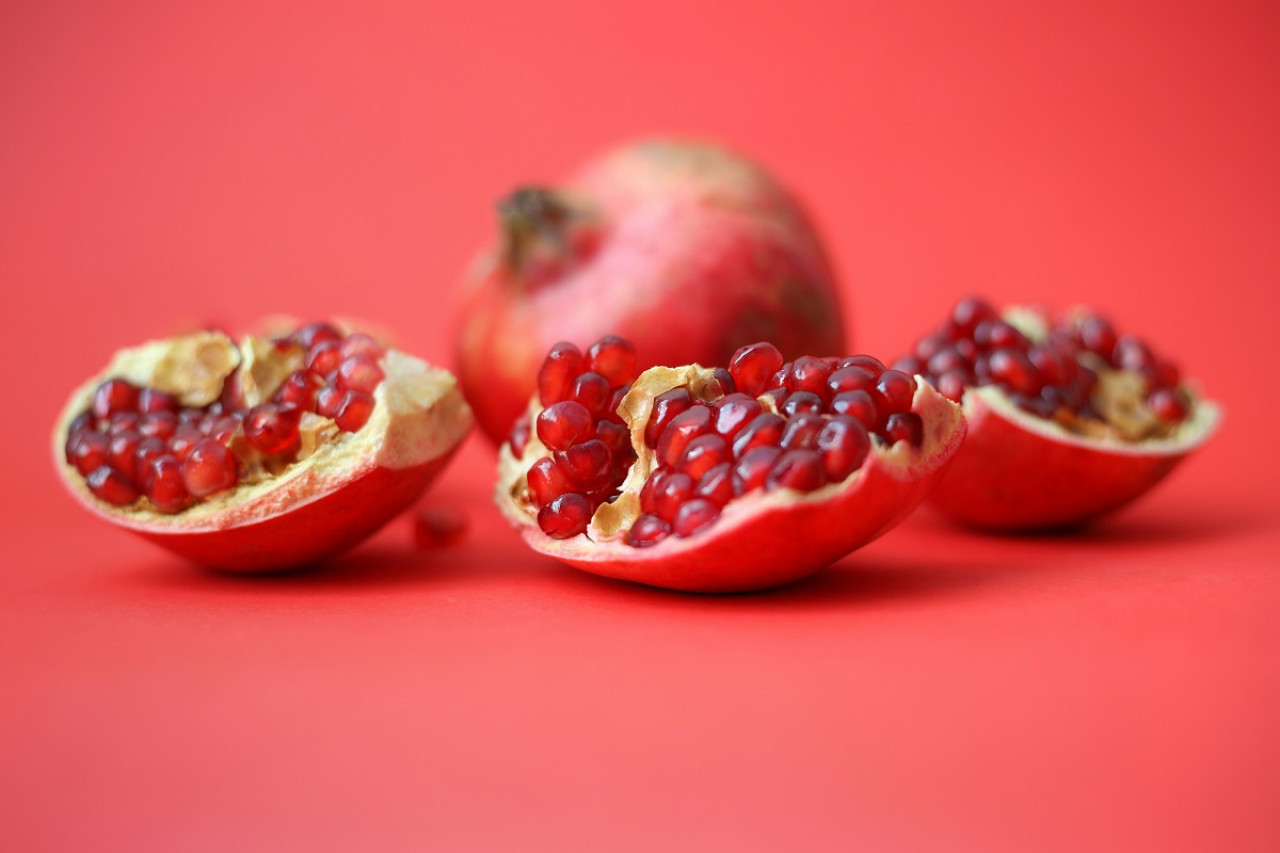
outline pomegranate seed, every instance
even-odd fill
[[[764,407],[754,398],[742,393],[735,392],[720,399],[711,407],[715,416],[714,431],[731,441],[746,424],[762,413]]]
[[[1147,382],[1148,391],[1153,391],[1163,388],[1176,388],[1180,383],[1180,374],[1177,366],[1165,359],[1153,358],[1153,362],[1141,371]]]
[[[598,373],[588,371],[581,374],[573,380],[567,397],[585,407],[593,417],[597,418],[605,414],[612,396],[612,387],[608,379]]]
[[[561,539],[569,538],[584,533],[589,523],[593,511],[590,503],[584,495],[576,492],[570,492],[557,497],[538,511],[537,519],[540,529],[552,538]]]
[[[140,393],[140,389],[126,380],[119,378],[112,378],[101,383],[95,391],[91,406],[92,415],[101,420],[109,418],[111,415],[123,412],[137,412]]]
[[[206,437],[204,432],[195,426],[180,426],[167,442],[169,450],[180,460],[185,460],[195,445]]]
[[[782,452],[769,472],[765,483],[766,489],[786,488],[803,492],[810,492],[822,487],[826,482],[825,470],[822,454],[813,449],[789,449]]]
[[[916,389],[916,382],[913,376],[890,368],[882,374],[875,387],[875,400],[880,414],[909,411]]]
[[[729,462],[723,462],[707,470],[698,481],[694,491],[694,496],[708,499],[717,505],[723,507],[734,497],[733,474],[733,465]]]
[[[625,426],[606,420],[596,422],[595,436],[605,444],[614,458],[627,457],[627,465],[634,457],[630,443],[631,435]]]
[[[879,374],[859,366],[841,367],[832,373],[828,379],[826,391],[829,398],[833,398],[839,394],[855,390],[868,391],[874,388]]]
[[[660,466],[651,472],[650,477],[645,481],[640,494],[640,506],[643,513],[654,513],[656,496],[662,487],[662,482],[673,473],[672,469]]]
[[[528,471],[526,479],[534,505],[539,508],[551,502],[555,498],[574,489],[568,477],[552,457],[545,457],[538,460]]]
[[[656,449],[657,457],[661,463],[673,467],[682,455],[686,447],[693,438],[711,431],[713,423],[712,411],[704,405],[697,405],[675,416],[669,423],[660,436]]]
[[[162,412],[168,412],[176,414],[179,408],[178,400],[171,394],[152,388],[142,388],[139,394],[137,408],[138,412],[144,414]]]
[[[914,358],[926,363],[938,353],[951,347],[951,340],[948,334],[939,333],[927,336],[918,341],[913,351]]]
[[[997,318],[998,314],[990,304],[979,298],[971,296],[960,300],[953,308],[951,316],[951,322],[958,337],[967,337],[972,335],[975,328],[979,322]]]
[[[340,344],[335,340],[323,340],[309,349],[305,362],[307,370],[317,375],[327,377],[337,370],[343,359]]]
[[[333,420],[341,431],[350,432],[358,432],[367,422],[373,411],[375,404],[374,398],[368,393],[355,389],[342,392]]]
[[[997,319],[981,321],[975,329],[973,338],[978,347],[982,349],[1013,348],[1025,350],[1029,343],[1026,337],[1014,327],[1003,320]]]
[[[745,453],[734,466],[734,484],[736,494],[741,495],[764,486],[772,467],[783,452],[781,448],[771,445],[754,447]]]
[[[871,444],[867,430],[861,422],[849,415],[837,415],[826,422],[816,439],[816,447],[821,451],[825,476],[829,482],[839,482],[861,467],[870,450]]]
[[[385,375],[375,359],[367,354],[356,354],[343,359],[337,369],[336,384],[340,389],[361,391],[372,394],[382,381]]]
[[[1037,396],[1045,382],[1025,353],[1015,349],[1003,348],[991,353],[988,362],[991,379],[1014,393],[1029,396]]]
[[[879,412],[875,402],[870,393],[861,390],[838,393],[831,401],[831,411],[836,414],[847,414],[856,418],[869,430],[874,428],[879,422]]]
[[[315,413],[323,417],[334,419],[343,401],[344,392],[332,385],[325,385],[319,389],[316,395],[315,408]]]
[[[820,414],[826,406],[823,399],[816,394],[806,391],[796,391],[788,395],[781,408],[782,412],[789,417],[795,417],[801,414]]]
[[[802,356],[794,362],[785,382],[785,386],[792,392],[809,392],[821,398],[827,390],[827,382],[832,373],[832,367],[821,359],[808,356]]]
[[[508,440],[515,458],[521,458],[531,435],[531,425],[528,413],[527,412],[520,415],[514,423]]]
[[[186,487],[182,472],[182,464],[174,455],[164,454],[151,460],[143,475],[143,491],[154,506],[160,511],[166,513],[176,513],[186,508],[190,502],[190,495]]]
[[[384,348],[371,336],[365,333],[355,332],[343,339],[340,346],[341,355],[343,359],[358,355],[366,356],[376,362],[385,354]]]
[[[582,371],[585,364],[585,360],[580,350],[574,344],[562,341],[552,347],[540,368],[537,376],[540,400],[544,407],[567,399],[571,383]]]
[[[1051,417],[1055,412],[1057,408],[1056,404],[1040,395],[1032,396],[1016,393],[1010,393],[1010,399],[1015,405],[1032,414],[1044,418]]]
[[[655,447],[661,434],[672,419],[677,415],[689,409],[693,404],[693,399],[688,389],[684,387],[678,387],[657,395],[654,399],[649,421],[646,425],[645,436],[646,446]]]
[[[733,454],[735,458],[740,458],[755,447],[777,445],[788,423],[778,415],[768,412],[763,412],[758,415],[739,432],[733,442]]]
[[[729,445],[723,436],[713,433],[696,436],[687,445],[675,466],[676,470],[688,475],[696,481],[712,468],[728,460],[731,456]]]
[[[909,442],[912,446],[919,447],[923,440],[923,424],[919,415],[913,412],[893,413],[887,419],[883,434],[887,441],[891,444],[901,440]]]
[[[225,445],[229,443],[231,438],[240,426],[242,413],[237,412],[232,414],[227,414],[208,417],[202,424],[201,429],[210,437]]]
[[[323,377],[303,370],[299,370],[290,374],[278,388],[273,396],[276,402],[292,404],[305,411],[315,411],[317,394],[325,385]]]
[[[86,478],[86,482],[91,492],[100,499],[115,506],[126,506],[136,501],[139,496],[139,492],[128,476],[114,468],[104,465],[91,472]]]
[[[778,445],[785,449],[796,448],[811,448],[815,446],[819,434],[827,422],[820,416],[812,414],[800,414],[788,422]]]
[[[736,351],[730,360],[728,370],[737,388],[745,394],[756,397],[765,390],[770,379],[783,365],[783,355],[772,343],[761,342],[742,347]]]
[[[593,438],[562,450],[555,451],[554,456],[558,466],[571,481],[583,491],[591,492],[609,483],[612,471],[612,458],[608,448],[600,439]]]
[[[298,407],[289,404],[263,403],[248,410],[244,419],[244,434],[249,443],[260,452],[268,455],[281,453],[297,443],[299,439],[299,428],[302,412]]]
[[[676,513],[681,505],[692,496],[696,483],[693,478],[683,472],[669,471],[654,488],[650,498],[651,512],[668,522],[673,521]]]
[[[602,375],[614,386],[631,383],[637,376],[637,355],[634,346],[630,341],[615,335],[607,335],[588,348],[587,358],[591,370]]]
[[[165,441],[155,437],[143,437],[135,449],[135,454],[133,468],[135,482],[142,486],[147,471],[151,462],[159,456],[169,454],[169,449]]]
[[[137,472],[136,461],[136,451],[141,442],[141,437],[137,432],[129,431],[124,431],[113,436],[110,441],[108,455],[108,463],[113,469],[127,477],[131,482],[135,480]]]
[[[142,437],[155,437],[166,440],[173,436],[178,426],[178,416],[172,411],[162,409],[145,414],[139,419],[137,431]]]
[[[614,389],[605,414],[606,419],[619,424],[626,424],[619,411],[622,401],[631,389],[631,385],[623,385]]]
[[[873,356],[862,354],[847,357],[840,360],[837,367],[841,369],[848,367],[860,367],[870,372],[877,377],[885,371],[886,367],[881,361]]]
[[[1148,370],[1153,366],[1155,359],[1149,347],[1142,340],[1130,335],[1122,335],[1117,340],[1111,355],[1111,362],[1120,369],[1141,372]]]
[[[1083,319],[1077,327],[1078,340],[1085,349],[1106,359],[1110,359],[1117,342],[1117,335],[1111,324],[1103,318],[1095,316],[1091,316]]]
[[[934,375],[939,375],[948,371],[967,370],[970,365],[957,349],[949,347],[934,354],[928,361],[926,368],[927,372]]]
[[[1190,408],[1185,395],[1176,389],[1166,388],[1160,388],[1148,397],[1147,404],[1155,416],[1166,422],[1180,422],[1188,416]]]
[[[414,514],[414,541],[418,548],[425,550],[447,547],[457,544],[465,537],[467,526],[467,519],[465,515],[454,509],[443,507],[422,507]]]
[[[688,537],[700,532],[713,524],[720,514],[720,506],[705,498],[694,497],[681,505],[674,518],[671,527],[674,534],[680,537]]]
[[[182,464],[183,479],[189,493],[197,498],[203,498],[234,486],[237,481],[236,462],[235,458],[225,446],[212,438],[205,438],[196,444]]]
[[[908,355],[900,358],[893,362],[892,370],[893,369],[908,375],[925,374],[925,365],[920,359],[912,355]]]
[[[543,444],[553,450],[564,450],[590,436],[593,431],[593,420],[589,411],[579,403],[571,400],[565,400],[550,405],[538,414],[535,424],[536,433]]]
[[[938,377],[934,384],[939,392],[952,401],[959,402],[962,398],[965,388],[972,383],[972,378],[966,371],[950,370]]]
[[[342,338],[341,333],[333,325],[321,322],[305,325],[294,333],[293,338],[305,349],[309,350],[319,343],[326,342],[339,342]]]
[[[736,391],[736,384],[727,370],[723,368],[716,368],[707,382],[702,392],[706,399],[713,401],[718,400]]]
[[[218,402],[218,414],[244,409],[245,405],[241,375],[238,370],[227,378],[222,389]]]
[[[69,442],[68,454],[71,458],[71,463],[75,466],[82,476],[88,476],[91,472],[104,465],[108,464],[110,448],[110,439],[106,434],[95,432],[81,432]]]
[[[671,534],[671,528],[669,524],[656,516],[649,514],[643,514],[637,518],[628,532],[626,539],[627,544],[636,547],[648,547],[656,544]]]

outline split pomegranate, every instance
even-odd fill
[[[1219,418],[1218,407],[1200,398],[1183,380],[1177,367],[1136,336],[1119,332],[1104,316],[1081,308],[1054,318],[1042,309],[1015,308],[1000,312],[979,298],[962,299],[938,328],[918,341],[912,353],[894,363],[901,370],[918,373],[952,400],[961,400],[970,429],[958,457],[931,497],[930,504],[959,521],[981,527],[1012,530],[1062,527],[1079,524],[1121,507],[1147,491],[1211,434]]]
[[[220,332],[201,332],[120,351],[103,373],[72,394],[55,431],[58,466],[67,487],[91,511],[193,560],[213,567],[242,571],[282,569],[301,565],[353,546],[415,501],[445,464],[471,427],[472,417],[451,375],[356,332],[350,334],[329,323],[314,323],[277,338],[247,337],[238,344]]]
[[[586,165],[560,186],[520,188],[499,204],[501,233],[496,245],[484,252],[467,276],[468,291],[460,334],[459,379],[485,433],[499,445],[535,389],[533,378],[549,348],[558,340],[590,341],[615,332],[633,341],[640,369],[659,364],[725,364],[736,348],[761,338],[773,341],[788,357],[807,352],[830,355],[847,351],[833,277],[817,235],[797,203],[761,168],[736,154],[712,145],[670,140],[652,140],[624,147]]]
[[[763,589],[806,576],[887,531],[924,498],[959,445],[965,427],[958,407],[927,385],[868,356],[783,359],[780,349],[769,343],[750,344],[733,353],[726,368],[654,367],[636,375],[634,348],[627,340],[609,335],[584,353],[570,343],[555,344],[538,374],[540,390],[500,451],[498,504],[533,548],[590,572],[678,590],[724,592]]]

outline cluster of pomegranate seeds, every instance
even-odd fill
[[[1103,420],[1092,401],[1098,386],[1098,369],[1130,370],[1144,377],[1147,407],[1162,421],[1176,423],[1188,417],[1190,405],[1175,365],[1157,356],[1146,343],[1131,335],[1119,335],[1109,321],[1095,314],[1075,315],[1054,323],[1044,341],[1034,341],[1001,317],[993,307],[981,299],[969,297],[958,302],[942,326],[916,343],[913,353],[896,361],[894,367],[905,372],[921,374],[945,396],[958,402],[966,386],[999,385],[1021,409],[1042,417],[1063,417]]]
[[[582,353],[574,344],[563,342],[553,346],[538,374],[539,397],[543,407],[532,427],[539,439],[553,453],[537,461],[527,475],[530,496],[538,510],[538,522],[542,530],[555,538],[567,538],[583,532],[598,505],[615,497],[635,457],[628,430],[617,410],[637,374],[636,351],[630,342],[617,336],[606,336]],[[521,454],[531,427],[517,424],[512,436],[512,447]]]
[[[655,456],[654,470],[639,494],[641,511],[624,540],[635,547],[651,546],[671,535],[689,537],[714,524],[727,503],[752,491],[787,488],[806,493],[843,480],[863,465],[874,438],[885,445],[901,440],[921,446],[924,424],[911,409],[917,383],[912,375],[887,368],[873,357],[819,358],[805,356],[788,363],[773,344],[757,343],[739,349],[726,369],[716,369],[697,395],[683,385],[655,396],[643,439]],[[610,352],[634,352],[622,339],[606,338],[584,357],[570,344],[558,344],[548,356],[538,377],[543,408],[533,426],[540,440],[554,453],[534,463],[526,478],[542,531],[560,539],[583,533],[600,503],[613,500],[634,458],[626,428],[615,409],[633,376],[620,371],[609,378],[608,389],[593,378],[600,369],[596,348],[605,344]],[[517,425],[512,446],[520,454],[529,427]]]
[[[342,431],[355,432],[366,423],[374,405],[373,392],[384,377],[378,362],[384,351],[374,339],[359,332],[345,336],[329,324],[319,323],[306,326],[276,344],[283,349],[302,346],[305,367],[291,374],[275,391],[270,401],[246,408],[242,405],[238,372],[227,378],[220,399],[204,407],[181,406],[175,396],[153,388],[140,388],[121,378],[108,378],[96,389],[89,409],[72,420],[65,445],[66,461],[77,468],[96,497],[115,506],[130,506],[144,496],[157,511],[175,513],[241,483],[248,467],[269,459],[274,465],[295,461],[301,447],[300,424],[304,411],[330,417]]]

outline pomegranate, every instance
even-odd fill
[[[785,363],[781,351],[770,343],[747,344],[732,355],[727,368],[653,367],[637,375],[635,350],[627,340],[610,335],[584,352],[566,342],[555,345],[538,374],[539,391],[499,452],[498,505],[534,549],[589,572],[684,591],[727,592],[763,589],[802,578],[889,530],[925,497],[960,443],[965,429],[959,407],[910,375],[887,368],[871,356],[800,358]]]
[[[893,366],[921,375],[945,396],[962,402],[969,429],[960,452],[930,499],[931,505],[960,522],[993,529],[1028,530],[1077,525],[1123,506],[1148,490],[1210,436],[1219,419],[1219,410],[1184,383],[1176,366],[1138,337],[1119,333],[1105,317],[1080,307],[1055,318],[1043,309],[1013,308],[1000,312],[981,299],[970,297],[958,302],[947,319]]]
[[[238,344],[222,332],[200,332],[119,351],[104,372],[73,393],[55,429],[57,465],[66,488],[90,511],[196,562],[232,571],[276,570],[302,565],[353,546],[417,500],[470,430],[473,418],[451,375],[358,332],[348,333],[331,324],[315,323],[278,338],[248,336]]]
[[[558,340],[590,341],[617,332],[635,343],[640,367],[691,363],[724,364],[739,346],[761,339],[773,341],[789,358],[805,352],[830,355],[846,352],[842,319],[830,268],[816,234],[798,204],[763,170],[740,156],[713,145],[669,140],[652,140],[622,148],[587,164],[561,186],[520,188],[499,204],[501,232],[495,245],[483,253],[468,275],[464,320],[460,334],[459,379],[484,432],[497,444],[504,440],[534,389],[534,376],[548,348]]]

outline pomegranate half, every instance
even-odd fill
[[[280,338],[246,337],[238,343],[221,332],[198,332],[119,351],[104,371],[73,392],[54,431],[56,463],[63,484],[87,510],[199,564],[242,573],[298,567],[354,546],[416,501],[449,460],[472,426],[472,416],[452,375],[360,333],[349,333],[329,324],[312,324]]]
[[[623,147],[586,164],[557,187],[521,187],[499,204],[500,234],[469,270],[459,344],[459,379],[485,433],[500,445],[534,389],[533,378],[544,355],[557,340],[591,341],[613,332],[633,341],[642,367],[693,363],[724,364],[737,348],[756,340],[770,340],[790,358],[804,353],[834,355],[848,351],[833,277],[818,236],[796,201],[764,170],[740,155],[713,144],[655,138]]]
[[[1080,307],[1054,318],[1042,308],[1010,308],[1000,312],[979,298],[962,299],[938,329],[918,341],[912,354],[895,362],[896,368],[918,372],[948,397],[961,400],[969,429],[958,456],[930,498],[930,505],[961,523],[997,530],[1034,530],[1076,526],[1122,507],[1149,490],[1212,434],[1221,416],[1217,406],[1199,397],[1173,364],[1136,336],[1118,333],[1106,318]]]
[[[777,348],[763,342],[740,348],[727,368],[653,367],[635,377],[634,353],[623,339],[610,336],[584,353],[566,342],[555,346],[539,373],[539,392],[500,450],[497,504],[531,547],[587,572],[687,592],[738,592],[764,589],[803,578],[882,534],[899,522],[926,496],[958,448],[965,429],[959,407],[928,386],[867,356],[784,359]]]

